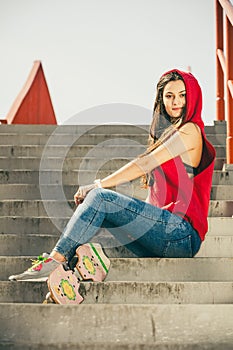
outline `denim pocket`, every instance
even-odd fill
[[[168,241],[166,246],[164,250],[164,257],[167,258],[189,258],[193,257],[191,235],[189,235],[184,238],[181,239]]]

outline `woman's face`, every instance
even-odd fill
[[[184,108],[186,104],[186,91],[184,82],[181,80],[177,80],[175,81],[171,81],[166,84],[164,88],[163,95],[163,101],[166,111],[170,117],[175,118],[177,118],[181,116]]]

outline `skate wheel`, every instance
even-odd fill
[[[44,302],[45,304],[54,303],[55,303],[51,296],[51,292],[49,292],[46,294],[46,298]]]

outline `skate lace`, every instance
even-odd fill
[[[32,263],[31,269],[32,268],[43,262],[48,259],[48,256],[44,257],[43,255],[39,255],[36,259],[30,259]]]

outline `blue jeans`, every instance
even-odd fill
[[[90,191],[86,197],[83,203],[79,205],[67,225],[54,249],[69,260],[75,255],[75,251],[77,247],[91,240],[96,234],[101,227],[107,228],[116,239],[123,245],[124,245],[138,257],[158,257],[191,258],[198,252],[201,242],[199,235],[193,228],[190,223],[178,216],[138,199],[132,198],[107,189],[98,188]]]

